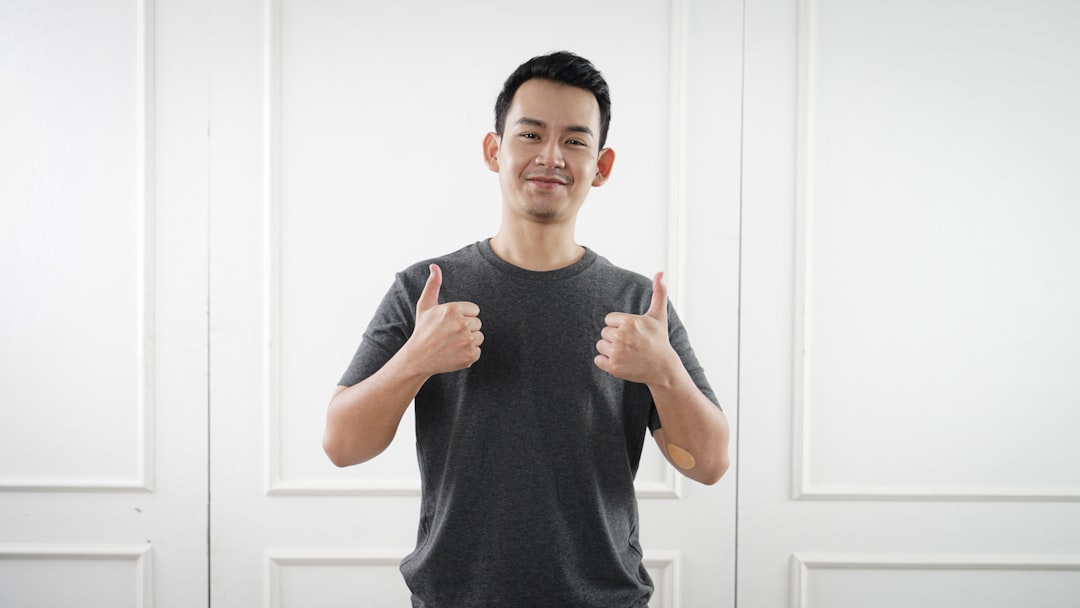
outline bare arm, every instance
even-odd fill
[[[368,461],[386,449],[394,437],[401,419],[409,405],[427,378],[409,371],[407,357],[403,357],[400,350],[398,355],[372,376],[351,387],[338,386],[329,404],[323,443],[324,452],[336,466],[343,467]]]
[[[438,296],[442,281],[441,269],[434,264],[430,266],[431,274],[417,303],[416,325],[412,335],[400,350],[378,371],[363,381],[351,387],[338,386],[329,404],[323,443],[324,451],[334,464],[341,467],[362,463],[380,454],[394,438],[402,416],[425,382],[433,375],[468,368],[478,359],[483,338],[478,306],[469,302],[454,302],[438,305]]]
[[[724,475],[729,465],[728,449],[730,432],[725,415],[697,387],[668,338],[666,287],[662,284],[662,273],[657,273],[653,283],[654,290],[650,308],[643,316],[617,312],[609,314],[597,348],[596,366],[621,379],[646,384],[651,391],[662,425],[653,435],[663,454],[685,476],[708,485],[715,483]]]
[[[677,381],[674,385],[649,385],[663,426],[654,433],[654,438],[667,460],[686,476],[707,485],[715,484],[727,471],[729,464],[728,448],[729,442],[729,429],[725,414],[703,395],[687,374],[688,387]]]

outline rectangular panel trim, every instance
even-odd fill
[[[136,606],[140,608],[152,606],[152,583],[153,579],[152,556],[152,544],[132,545],[59,544],[55,545],[35,544],[0,544],[0,560],[77,560],[100,561],[133,561],[135,566],[135,582]]]
[[[1080,501],[1080,489],[1063,487],[1025,488],[991,487],[914,486],[907,485],[899,486],[860,484],[812,484],[803,479],[800,487],[796,491],[795,498],[805,500],[919,501],[997,501],[1020,502],[1065,502]]]
[[[674,608],[682,606],[682,591],[681,552],[677,550],[644,550],[643,562],[645,567],[660,570],[662,580],[655,581],[662,592],[652,598],[652,604],[662,607],[670,607]]]
[[[395,480],[363,480],[359,479],[341,480],[311,480],[299,479],[285,480],[279,479],[267,489],[267,496],[339,496],[398,496],[415,497],[420,495],[420,487],[417,481],[405,479]],[[636,496],[640,499],[681,499],[683,482],[669,465],[665,469],[666,480],[660,481],[635,481]]]
[[[686,0],[671,0],[670,6],[669,105],[668,196],[666,201],[667,217],[667,264],[669,272],[665,273],[665,280],[676,302],[685,302],[682,278],[685,274],[687,233],[686,220],[688,206],[686,165],[687,135],[686,107],[688,80],[688,51],[687,47],[689,22]]]
[[[809,608],[808,586],[810,570],[842,569],[849,570],[888,570],[1035,571],[1080,571],[1080,555],[995,555],[877,554],[802,554],[794,553],[791,557],[791,607],[796,608]]]
[[[406,479],[392,480],[374,480],[352,479],[347,480],[273,479],[267,491],[267,496],[400,496],[415,497],[420,495],[420,486],[418,481]]]
[[[281,568],[285,566],[356,566],[360,567],[383,566],[398,566],[412,549],[382,550],[311,549],[300,548],[296,549],[268,549],[264,554],[265,581],[267,585],[265,596],[268,608],[280,608]],[[653,598],[663,607],[676,607],[681,605],[681,552],[677,550],[645,550],[643,564],[648,568],[660,571],[663,578],[660,585],[664,591],[663,595]]]
[[[353,480],[342,482],[330,479],[286,479],[282,477],[281,314],[281,52],[281,0],[264,0],[264,84],[263,199],[263,399],[265,447],[264,458],[265,494],[272,496],[419,496],[419,482],[410,480]],[[675,301],[682,301],[683,287],[680,280],[685,268],[687,190],[685,153],[687,137],[686,115],[688,14],[686,0],[671,0],[668,156],[669,181],[667,202],[667,267],[665,279]],[[664,479],[639,481],[634,484],[639,498],[680,498],[682,494],[682,477],[667,464]]]
[[[360,567],[387,566],[397,567],[411,549],[399,550],[369,551],[314,549],[269,549],[264,554],[264,579],[266,586],[264,591],[265,605],[269,608],[281,608],[281,569],[285,566],[356,566]]]
[[[374,550],[321,549],[268,549],[265,553],[265,558],[267,565],[283,566],[288,565],[340,565],[373,566],[398,565],[402,559],[410,553],[413,549]]]
[[[817,39],[816,0],[798,0],[797,115],[795,223],[795,240],[793,325],[792,484],[792,497],[796,500],[862,500],[947,501],[970,500],[1015,501],[1080,501],[1080,487],[974,487],[955,485],[930,486],[854,484],[819,484],[812,481],[812,439],[809,432],[813,409],[808,397],[813,361],[813,341],[808,328],[808,320],[812,313],[809,294],[812,277],[813,202],[814,160],[811,153],[816,135],[812,124],[815,77],[815,44]]]
[[[147,473],[141,479],[132,479],[96,477],[76,477],[64,478],[42,477],[7,477],[0,479],[0,492],[67,492],[90,493],[94,492],[141,493],[153,492]],[[140,470],[149,471],[149,466]]]
[[[136,406],[137,432],[136,475],[130,479],[116,479],[105,477],[30,477],[0,476],[0,492],[76,491],[81,492],[153,492],[153,425],[155,372],[154,357],[154,293],[155,289],[154,214],[155,201],[154,124],[154,0],[139,0],[137,4],[135,61],[136,69],[136,153],[135,190],[136,202],[136,264],[137,356]]]

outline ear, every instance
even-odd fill
[[[603,185],[609,179],[615,159],[615,153],[613,149],[609,148],[604,148],[600,153],[597,162],[597,172],[591,185],[597,187]]]
[[[499,136],[495,132],[490,132],[485,135],[483,142],[483,150],[485,163],[491,171],[499,173],[498,155],[500,144]]]

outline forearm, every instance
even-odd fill
[[[360,383],[350,387],[339,386],[329,404],[323,443],[324,450],[332,462],[339,467],[349,466],[368,461],[384,451],[393,439],[404,413],[429,376],[421,372],[413,371],[404,348],[386,363],[380,370]]]
[[[372,376],[349,388],[339,387],[328,408],[326,431],[324,437],[324,450],[333,463],[339,466],[348,466],[367,461],[381,453],[392,441],[404,412],[427,380],[434,375],[465,369],[478,360],[483,339],[478,305],[462,301],[439,304],[438,297],[442,282],[442,271],[436,264],[430,264],[431,273],[417,302],[415,325],[411,336],[390,360]]]
[[[681,363],[671,364],[661,380],[649,384],[662,427],[655,435],[658,443],[669,461],[684,475],[709,486],[719,480],[728,469],[729,428],[725,414],[702,393]]]

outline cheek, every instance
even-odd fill
[[[590,183],[596,176],[598,172],[598,166],[595,159],[590,158],[575,165],[575,175],[579,181],[582,181]]]

